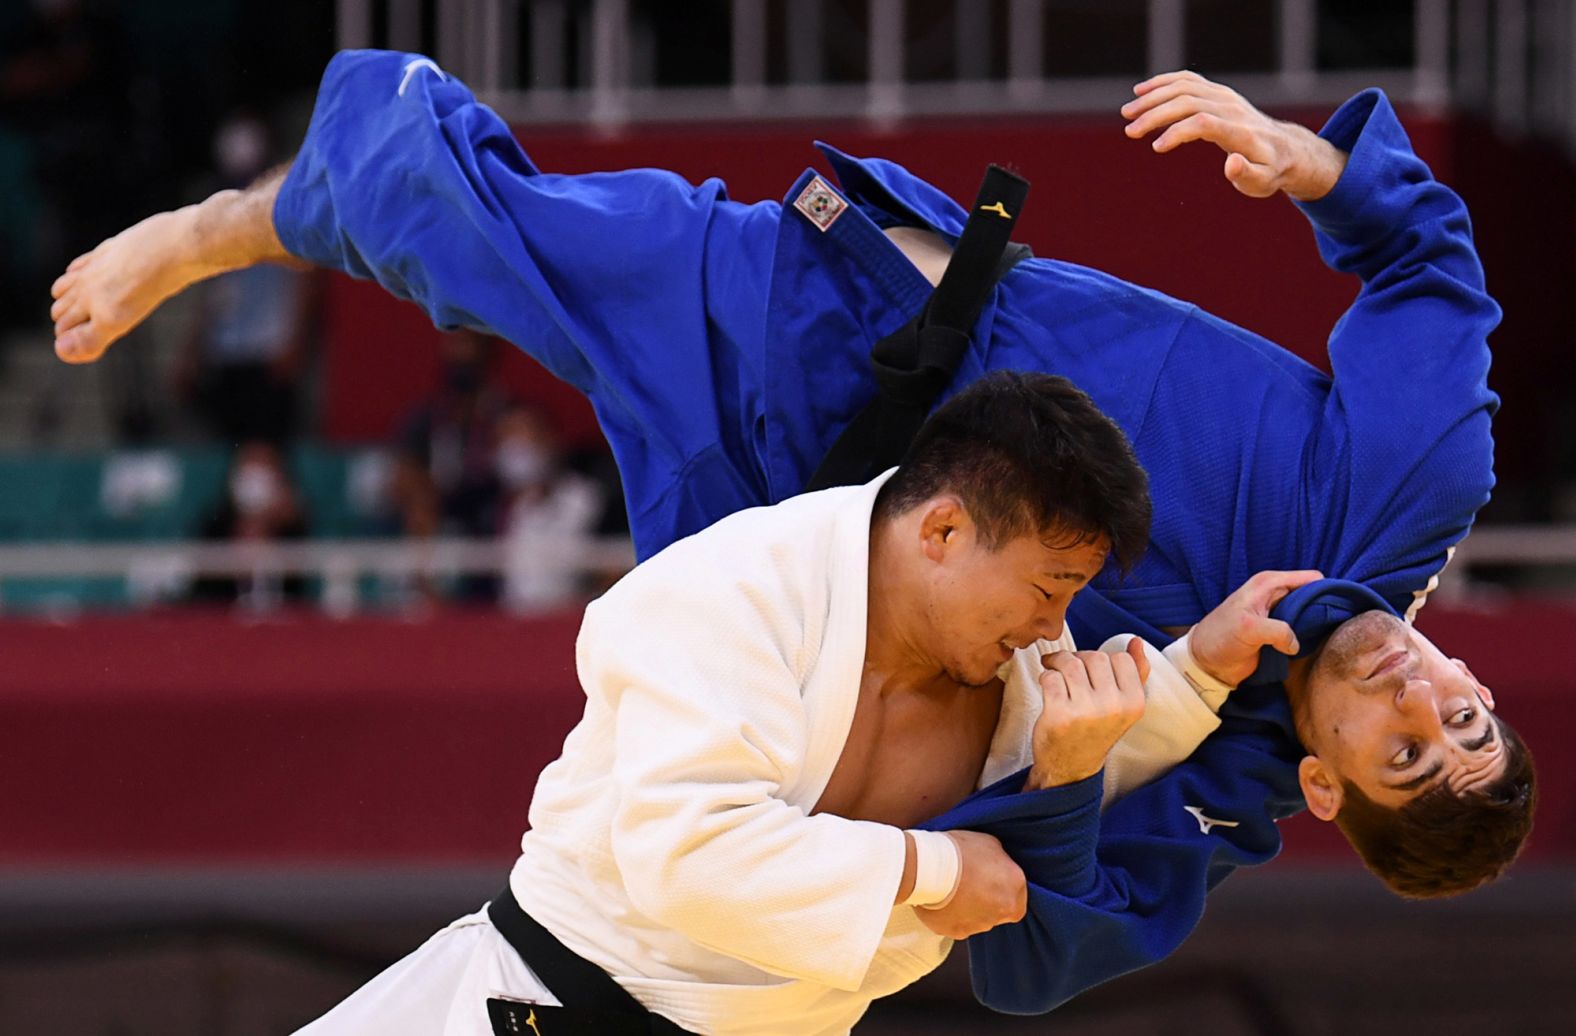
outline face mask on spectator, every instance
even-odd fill
[[[540,446],[526,442],[506,442],[499,445],[496,455],[496,466],[499,479],[505,488],[512,491],[522,489],[545,481],[549,471],[551,462],[548,452]]]
[[[245,184],[263,171],[267,161],[267,134],[262,124],[255,119],[246,116],[229,119],[217,132],[214,142],[214,160],[221,174],[229,183]]]
[[[237,469],[232,475],[230,481],[230,491],[237,510],[246,515],[253,515],[263,512],[276,505],[282,496],[283,487],[276,472],[267,466],[249,463]]]

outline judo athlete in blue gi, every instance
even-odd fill
[[[1507,866],[1531,822],[1531,767],[1513,733],[1489,715],[1488,691],[1406,624],[1493,486],[1487,337],[1500,313],[1485,291],[1464,205],[1417,159],[1385,95],[1370,89],[1342,105],[1318,136],[1267,119],[1224,88],[1184,72],[1151,80],[1127,109],[1135,136],[1162,128],[1161,149],[1204,138],[1229,151],[1225,174],[1244,193],[1274,194],[1309,155],[1340,156],[1328,183],[1299,202],[1328,265],[1361,278],[1362,290],[1330,336],[1331,378],[1264,339],[1165,296],[1060,260],[1028,258],[1005,275],[979,317],[953,391],[993,369],[1041,370],[1071,378],[1126,432],[1150,478],[1156,513],[1148,552],[1127,578],[1109,570],[1073,598],[1065,620],[1081,645],[1129,631],[1164,645],[1261,569],[1315,568],[1332,577],[1292,592],[1275,611],[1295,628],[1304,656],[1292,662],[1273,651],[1221,709],[1223,724],[1183,765],[1099,812],[1099,779],[1026,795],[1019,774],[977,794],[928,826],[993,833],[1029,876],[1028,918],[968,939],[976,995],[999,1011],[1044,1012],[1093,984],[1164,958],[1197,924],[1207,892],[1238,866],[1267,862],[1281,846],[1274,822],[1304,807],[1340,824],[1374,870],[1403,895],[1446,895],[1488,880]],[[840,431],[874,395],[868,349],[923,308],[933,286],[916,263],[957,239],[968,213],[900,166],[823,147],[837,183],[806,170],[778,203],[734,204],[716,180],[696,186],[659,170],[564,176],[538,171],[500,119],[427,58],[351,51],[330,63],[307,138],[285,181],[147,220],[74,263],[55,286],[58,355],[87,363],[168,296],[195,280],[248,262],[300,260],[370,278],[422,306],[439,326],[472,326],[510,339],[590,398],[621,467],[637,549],[643,558],[735,511],[797,495]],[[1405,803],[1478,818],[1468,822],[1392,822]],[[1483,832],[1414,849],[1420,829]]]

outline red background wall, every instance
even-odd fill
[[[577,612],[526,620],[486,613],[438,615],[418,623],[389,618],[339,622],[309,613],[249,624],[224,614],[179,614],[150,618],[94,618],[69,626],[21,622],[0,623],[0,789],[0,864],[89,863],[491,861],[501,865],[514,857],[537,773],[554,757],[584,704],[572,667]],[[1576,859],[1576,779],[1572,775],[1576,712],[1569,707],[1568,631],[1576,624],[1576,605],[1523,601],[1486,612],[1425,608],[1419,626],[1447,650],[1462,653],[1496,694],[1501,715],[1521,731],[1541,765],[1542,802],[1529,857]],[[1330,826],[1302,817],[1283,826],[1292,861],[1355,863]]]

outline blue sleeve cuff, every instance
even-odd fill
[[[1335,112],[1320,131],[1319,136],[1349,156],[1341,177],[1329,193],[1318,200],[1294,202],[1318,229],[1338,237],[1360,226],[1369,218],[1370,202],[1383,184],[1397,175],[1396,151],[1412,156],[1412,147],[1386,95],[1380,89],[1372,88],[1353,96]]]

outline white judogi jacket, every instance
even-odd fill
[[[566,739],[562,755],[541,773],[510,887],[524,908],[574,951],[601,966],[642,1003],[697,1033],[844,1033],[875,998],[893,993],[940,965],[952,943],[926,929],[910,906],[892,906],[904,864],[905,840],[899,828],[811,812],[838,761],[852,721],[864,662],[871,511],[884,476],[867,485],[829,490],[734,514],[643,563],[587,609],[578,642],[577,665],[587,699],[584,717]],[[1219,722],[1178,668],[1152,650],[1148,706],[1107,765],[1107,797],[1142,783],[1185,757]],[[1040,654],[1074,646],[1069,635],[1023,649],[1002,669],[1006,684],[1001,714],[980,787],[1029,765],[1031,731],[1040,709]]]

